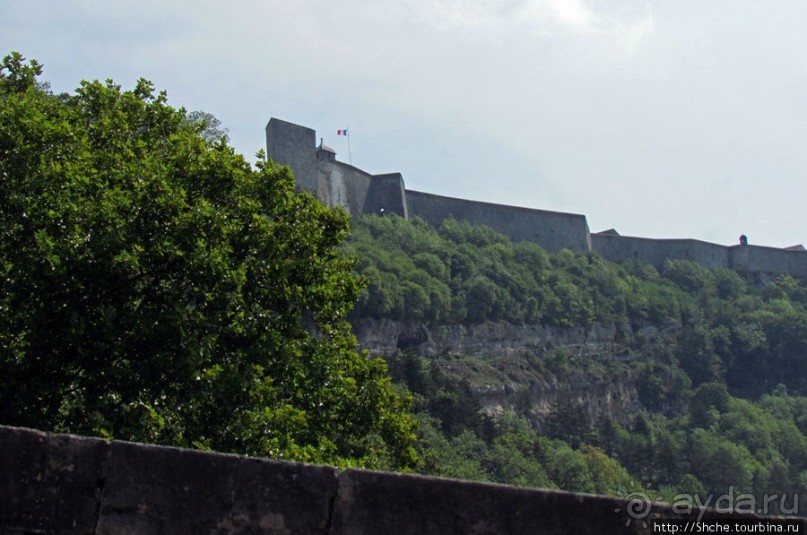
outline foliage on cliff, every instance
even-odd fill
[[[729,269],[710,270],[688,261],[668,260],[660,270],[643,263],[614,264],[598,257],[565,251],[551,255],[529,242],[515,243],[488,228],[449,219],[436,231],[420,220],[409,222],[394,216],[364,216],[355,222],[346,249],[359,258],[358,272],[368,278],[368,287],[362,293],[354,315],[441,324],[497,321],[570,327],[590,326],[594,323],[615,324],[622,342],[641,343],[641,336],[634,336],[643,326],[674,327],[676,335],[671,345],[677,365],[686,372],[695,386],[708,381],[724,381],[734,393],[758,396],[782,382],[792,394],[807,395],[807,378],[801,372],[807,350],[807,286],[785,275],[763,285],[753,285]]]
[[[344,212],[326,209],[309,196],[295,194],[289,172],[261,159],[256,170],[230,148],[205,116],[170,107],[145,79],[128,92],[111,82],[83,82],[74,95],[54,95],[36,80],[42,67],[15,54],[6,57],[0,69],[0,423],[314,462],[402,468],[413,464],[412,419],[406,414],[407,401],[393,392],[383,361],[359,355],[346,317],[360,292],[360,282],[352,273],[353,263],[340,258],[336,250],[349,228]]]
[[[533,243],[516,243],[490,229],[448,219],[438,230],[418,220],[409,223],[395,216],[366,216],[355,221],[346,248],[361,258],[357,270],[370,280],[354,313],[360,316],[429,323],[434,330],[441,325],[499,321],[567,327],[586,327],[596,323],[616,326],[616,341],[635,358],[608,363],[574,360],[563,347],[539,348],[521,363],[521,375],[562,381],[564,377],[614,374],[635,384],[641,408],[627,423],[593,417],[586,407],[560,403],[540,425],[540,433],[524,423],[529,407],[520,414],[494,420],[482,415],[467,378],[486,373],[481,358],[402,355],[390,363],[396,378],[412,392],[421,418],[421,469],[428,473],[592,492],[625,492],[626,477],[652,485],[654,490],[671,500],[677,492],[720,497],[733,486],[737,493],[793,495],[807,492],[807,355],[807,285],[784,275],[757,285],[730,270],[711,270],[687,261],[668,261],[660,268],[640,263],[613,264],[596,256],[571,253],[548,254]],[[464,366],[475,367],[466,374],[448,373]]]

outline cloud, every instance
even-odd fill
[[[527,33],[543,37],[555,37],[566,35],[588,36],[612,42],[623,49],[632,52],[645,39],[653,34],[653,20],[651,6],[646,0],[632,0],[621,5],[619,9],[600,7],[596,10],[583,0],[438,0],[434,1],[410,0],[406,3],[415,18],[440,31],[469,31],[488,41],[503,42],[511,38],[514,33]]]
[[[621,33],[623,45],[627,50],[632,52],[636,50],[640,43],[645,39],[653,35],[654,31],[654,20],[651,6],[647,3],[647,13],[646,17],[624,28]]]
[[[646,38],[652,35],[654,26],[651,5],[643,0],[637,0],[623,3],[618,11],[612,7],[595,10],[582,0],[531,0],[525,3],[523,21],[537,28],[551,27],[557,30],[563,30],[580,35],[596,37],[610,41],[631,52]]]
[[[583,3],[578,0],[535,0],[528,3],[530,8],[536,8],[540,11],[546,11],[552,19],[565,26],[586,33],[595,30],[600,24],[601,19],[589,8]]]

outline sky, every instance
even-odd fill
[[[16,51],[45,65],[43,76],[55,92],[73,92],[81,80],[110,79],[130,90],[141,76],[167,92],[171,105],[213,113],[228,130],[233,147],[250,159],[265,145],[264,128],[271,116],[315,129],[343,160],[372,173],[402,172],[408,189],[468,199],[584,214],[593,232],[614,228],[623,235],[663,238],[692,238],[731,246],[743,232],[751,244],[783,247],[807,242],[807,60],[807,3],[802,0],[665,0],[232,0],[228,2],[201,0],[0,0],[0,54]],[[349,129],[351,150],[337,129]]]

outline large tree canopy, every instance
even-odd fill
[[[359,354],[346,317],[362,286],[352,272],[352,263],[337,256],[336,248],[348,230],[348,218],[341,210],[328,210],[308,195],[294,193],[290,171],[261,159],[255,170],[221,138],[211,135],[205,116],[170,107],[145,79],[128,92],[111,82],[83,82],[74,95],[54,95],[37,80],[42,67],[13,52],[0,67],[0,423],[309,461],[396,468],[412,465],[412,420],[407,414],[405,401],[393,392],[383,362]]]

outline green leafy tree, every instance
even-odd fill
[[[719,421],[720,415],[726,411],[728,407],[729,394],[726,388],[722,383],[716,382],[710,382],[702,385],[696,389],[690,402],[690,416],[693,426],[699,427],[708,428],[714,425]]]
[[[74,95],[56,98],[35,81],[42,68],[15,53],[6,57],[0,70],[0,423],[318,462],[397,468],[414,464],[413,421],[406,413],[407,401],[393,392],[384,363],[359,354],[346,317],[362,286],[352,271],[354,263],[336,253],[348,229],[348,218],[342,210],[328,210],[310,196],[295,194],[290,172],[262,159],[255,170],[219,136],[211,135],[211,120],[173,108],[143,79],[129,92],[110,82],[83,82]]]
[[[732,486],[739,492],[746,492],[750,491],[755,470],[759,468],[758,464],[745,446],[736,444],[723,438],[709,433],[703,429],[695,429],[691,435],[690,444],[693,472],[704,485],[708,491],[717,495],[726,493]]]

